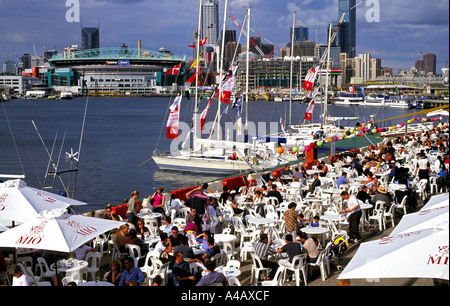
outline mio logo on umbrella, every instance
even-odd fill
[[[97,232],[97,230],[95,227],[88,225],[84,225],[74,220],[71,220],[69,217],[67,220],[67,226],[74,228],[74,232],[84,237],[91,235]]]
[[[401,239],[413,236],[419,235],[423,232],[421,231],[418,231],[409,233],[403,234],[401,234],[394,236],[387,237],[380,239],[379,244],[382,245],[392,243],[397,239]]]
[[[2,210],[6,209],[6,205],[7,207],[6,202],[5,204],[8,194],[5,193],[1,195],[0,198],[0,211],[4,211]]]
[[[56,202],[57,200],[50,197],[39,192],[37,192],[36,195],[43,198],[45,202],[51,203],[52,204]]]
[[[448,265],[449,257],[449,245],[445,246],[439,246],[438,249],[438,253],[435,255],[429,255],[429,259],[427,263],[427,264],[432,265]]]
[[[19,239],[16,243],[16,244],[21,245],[38,245],[42,240],[43,236],[42,234],[44,230],[45,226],[48,222],[49,221],[42,221],[40,225],[34,226],[32,226],[29,234],[27,235],[21,235]]]

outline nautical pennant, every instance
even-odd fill
[[[179,125],[179,118],[182,96],[180,95],[176,97],[174,102],[170,108],[171,113],[170,113],[168,121],[166,127],[167,138],[170,139],[177,139],[178,137]]]
[[[165,73],[166,77],[168,75],[173,75],[177,76],[179,74],[181,66],[181,63],[173,67],[166,72]]]
[[[316,77],[318,73],[319,67],[320,66],[315,66],[309,70],[307,75],[303,84],[303,88],[309,91],[311,91],[313,88]]]

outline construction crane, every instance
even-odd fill
[[[251,31],[269,43],[275,46],[276,47],[270,54],[266,55],[265,54],[254,41],[250,36],[250,43],[251,43],[262,57],[267,58],[271,56],[278,48],[275,44],[270,41],[262,36],[257,32],[250,28],[250,32]],[[247,31],[244,31],[244,27],[240,24],[243,23],[238,19],[232,15],[230,15],[230,17],[236,25],[242,32],[247,38]]]

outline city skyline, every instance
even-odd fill
[[[187,47],[193,42],[193,31],[198,27],[198,0],[175,1],[169,0],[158,2],[151,0],[25,0],[21,1],[4,0],[0,1],[0,60],[2,64],[7,60],[17,61],[25,52],[34,55],[34,47],[38,56],[44,54],[44,45],[47,50],[56,48],[59,52],[63,52],[65,47],[74,44],[81,45],[81,27],[96,27],[100,24],[100,43],[102,47],[116,47],[123,43],[131,47],[137,47],[138,40],[142,40],[142,49],[158,50],[162,45],[179,57],[186,55],[188,59],[192,56],[192,49]],[[444,67],[449,55],[449,2],[445,0],[432,0],[432,4],[416,0],[390,0],[363,1],[357,0],[356,54],[369,53],[376,58],[381,58],[383,66],[393,68],[396,73],[400,69],[409,69],[428,52],[437,56],[437,74]],[[244,20],[247,6],[251,4],[252,10],[251,28],[282,49],[290,40],[290,27],[292,27],[292,10],[297,12],[296,21],[305,24],[309,29],[309,40],[316,40],[317,36],[321,44],[326,44],[328,23],[338,20],[338,0],[279,0],[275,1],[259,0],[229,0],[228,15],[232,14],[239,19]],[[67,22],[66,15],[74,2],[78,2],[80,22]],[[366,17],[372,8],[369,4],[374,2],[379,3],[379,22],[369,22]],[[222,26],[224,0],[220,0],[219,26]],[[229,17],[226,29],[239,30]],[[241,42],[245,44],[245,36]]]

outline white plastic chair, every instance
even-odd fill
[[[319,267],[320,269],[322,280],[325,281],[327,277],[327,270],[329,274],[329,270],[330,271],[328,259],[327,254],[327,249],[325,249],[320,252],[316,262],[314,263],[307,262],[306,267],[307,265],[307,269],[309,269],[309,267]]]
[[[240,269],[241,263],[240,261],[236,260],[229,260],[226,265],[226,268],[229,269],[233,268],[236,269]]]
[[[437,181],[438,177],[436,176],[429,178],[430,188],[431,193],[437,193],[439,192],[439,188],[437,184]]]
[[[294,272],[296,282],[296,286],[300,286],[300,271],[303,275],[303,279],[306,286],[307,285],[306,264],[306,260],[307,256],[306,254],[302,254],[300,255],[296,255],[292,260],[291,266],[285,266],[285,268],[283,276],[283,283],[286,279],[286,271],[290,271]]]
[[[235,277],[232,277],[228,279],[228,282],[229,286],[241,286],[241,284],[239,280]]]
[[[128,250],[128,254],[134,261],[134,266],[138,268],[139,260],[146,257],[147,256],[142,255],[140,246],[133,244],[126,244],[127,250]]]
[[[50,269],[47,263],[43,257],[39,257],[37,258],[36,273],[38,277],[39,275],[39,281],[41,281],[46,278],[50,278],[54,281],[56,274],[56,272]]]
[[[177,218],[172,222],[173,226],[177,226],[179,230],[183,230],[186,225],[186,220],[182,218]]]
[[[425,200],[427,196],[426,187],[428,183],[428,180],[424,179],[420,180],[417,186],[416,191],[418,193],[419,197],[421,197],[423,201]]]
[[[279,266],[273,279],[274,280],[265,280],[261,282],[261,285],[264,286],[282,286],[283,276],[286,270],[286,267],[282,266]]]
[[[67,286],[70,282],[74,282],[74,280],[71,276],[67,276],[63,278],[62,278],[61,282],[63,286]]]
[[[264,272],[268,274],[271,270],[272,269],[263,267],[261,260],[256,254],[252,253],[250,253],[250,254],[252,258],[251,279],[250,281],[253,286],[257,286],[260,275]]]
[[[47,281],[40,282],[38,277],[35,276],[32,271],[21,263],[17,263],[17,265],[21,268],[23,273],[27,276],[32,287],[33,286],[51,286],[51,282]]]
[[[407,213],[406,203],[408,199],[408,195],[404,196],[400,204],[396,204],[392,205],[395,207],[394,213],[397,210],[403,210],[404,215],[408,214]]]
[[[163,264],[160,260],[156,260],[152,259],[154,263],[155,267],[153,274],[151,274],[148,278],[148,284],[150,287],[155,277],[159,275],[161,277],[162,281],[161,285],[164,286],[166,285],[169,277],[169,262]]]
[[[147,226],[151,234],[156,236],[159,235],[159,227],[158,220],[154,218],[147,217],[143,217],[146,228]]]
[[[123,256],[128,256],[128,252],[124,253],[120,251],[117,245],[114,240],[115,239],[113,239],[109,242],[113,244],[112,259],[113,260],[117,258],[119,258]]]
[[[391,221],[392,227],[396,226],[395,225],[394,219],[395,209],[395,205],[391,205],[388,211],[389,212],[384,212],[384,221],[386,224],[388,217]]]
[[[93,248],[94,248],[98,249],[101,254],[104,254],[105,249],[104,248],[105,245],[108,245],[110,238],[103,234],[98,235],[93,241]]]
[[[379,226],[379,230],[382,231],[384,228],[385,230],[385,223],[384,214],[385,210],[384,205],[380,204],[385,202],[378,201],[377,202],[373,211],[373,214],[368,218],[369,220],[369,224],[370,226],[370,221],[373,220],[377,222]]]
[[[99,271],[101,265],[101,261],[102,255],[100,252],[90,252],[86,255],[85,259],[88,263],[87,272],[90,277],[94,282],[96,280],[96,276]]]

